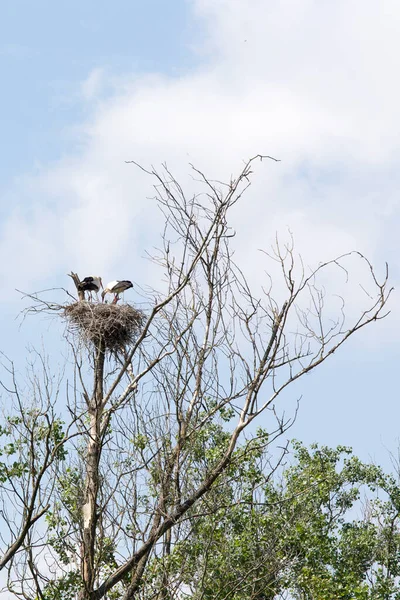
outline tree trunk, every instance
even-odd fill
[[[74,283],[77,290],[78,298],[79,301],[81,301],[85,300],[85,295],[83,290],[79,289],[79,286],[80,280],[77,274],[71,271],[71,272],[69,275],[72,279]]]
[[[94,374],[94,388],[93,395],[88,404],[89,420],[89,435],[86,460],[86,476],[84,504],[82,508],[83,526],[83,533],[81,553],[81,572],[84,587],[80,595],[80,600],[91,600],[95,582],[95,546],[97,519],[97,499],[99,487],[99,467],[101,451],[101,427],[103,408],[103,394],[105,346],[102,340],[96,350]]]

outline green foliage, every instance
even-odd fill
[[[75,570],[70,571],[70,572],[54,581],[50,581],[43,591],[43,597],[41,600],[71,600],[80,589],[80,574]],[[37,596],[34,600],[39,600]]]
[[[63,443],[65,432],[63,427],[64,423],[61,419],[54,418],[50,421],[47,416],[34,409],[26,410],[24,417],[6,417],[4,425],[0,425],[0,438],[3,442],[0,446],[0,483],[21,478],[30,472],[34,475],[39,471],[44,461],[54,460],[63,461],[67,455],[67,451]],[[35,451],[34,455],[29,451],[33,444]],[[35,463],[31,461],[35,456]]]
[[[146,582],[154,587],[161,571],[172,580],[177,578],[190,589],[190,598],[209,600],[221,598],[229,600],[275,599],[286,593],[299,600],[398,600],[400,596],[400,537],[398,517],[399,487],[395,479],[385,475],[379,467],[362,463],[349,448],[341,446],[335,449],[314,445],[308,449],[298,442],[293,442],[294,456],[292,464],[272,480],[265,479],[262,463],[268,438],[265,432],[259,431],[256,439],[247,446],[236,451],[232,466],[212,494],[193,514],[189,530],[177,540],[170,555],[154,561]],[[197,460],[216,459],[219,438],[224,434],[214,425],[208,432],[217,439],[200,440],[193,450]],[[364,494],[368,494],[368,515],[355,518]],[[200,444],[205,445],[202,457]],[[387,498],[381,501],[379,494]]]
[[[70,467],[65,469],[64,473],[59,476],[58,483],[60,501],[56,502],[51,510],[47,512],[45,519],[47,523],[49,533],[48,542],[49,546],[55,551],[59,558],[60,563],[64,565],[70,565],[74,550],[74,545],[69,534],[71,521],[76,526],[80,524],[81,520],[81,508],[83,500],[83,491],[82,487],[83,481],[82,475],[78,468],[72,468]]]
[[[29,469],[29,465],[27,460],[21,460],[18,453],[21,443],[19,439],[14,437],[14,428],[18,427],[22,420],[23,419],[15,417],[13,418],[9,417],[7,420],[7,426],[0,426],[0,437],[3,443],[0,446],[0,457],[2,457],[0,464],[0,483],[4,483],[9,480],[10,481],[21,478]]]
[[[271,463],[267,451],[269,439],[266,430],[258,429],[250,441],[236,449],[229,466],[207,495],[191,510],[187,520],[176,528],[167,554],[156,548],[146,570],[139,597],[145,600],[162,592],[164,600],[168,598],[168,581],[186,591],[191,600],[273,600],[286,596],[298,600],[400,600],[400,531],[399,526],[400,488],[396,479],[383,473],[379,467],[362,463],[347,447],[330,448],[312,445],[309,449],[299,442],[292,443],[292,463],[271,476]],[[81,465],[66,467],[57,477],[57,499],[45,517],[48,531],[47,543],[58,558],[58,564],[66,570],[47,583],[43,593],[44,600],[65,600],[79,593],[82,578],[76,566],[77,532],[82,530],[83,478]],[[187,497],[207,476],[224,455],[229,435],[223,425],[231,416],[228,409],[219,412],[219,421],[208,421],[190,436],[190,443],[183,450],[186,454],[183,497]],[[173,457],[174,440],[171,432],[158,442],[163,446],[164,463],[153,463],[148,472],[149,479],[136,501],[147,511],[151,511],[162,486],[167,509],[174,504],[176,491],[171,482],[166,486],[165,474]],[[0,481],[21,478],[32,467],[22,460],[21,442],[15,432],[21,423],[14,419],[0,429]],[[54,420],[49,428],[41,415],[27,415],[35,421],[35,439],[39,445],[47,443],[61,462],[66,458],[66,451],[61,444],[64,434],[62,421]],[[96,568],[105,576],[117,569],[120,552],[115,538],[99,529],[96,542]],[[152,442],[143,433],[131,440],[131,453],[117,458],[129,471],[135,463],[135,457],[147,451]],[[123,580],[108,594],[111,600],[120,598],[128,581]],[[366,515],[359,512],[366,493],[368,498]],[[127,523],[126,532],[135,537],[135,525]]]

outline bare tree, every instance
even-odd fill
[[[381,283],[368,260],[356,251],[308,269],[296,255],[292,242],[281,247],[278,242],[264,259],[280,267],[280,280],[268,281],[261,294],[252,290],[245,274],[233,260],[230,213],[250,184],[252,166],[258,155],[247,162],[238,177],[225,184],[208,180],[204,174],[193,168],[200,192],[189,198],[168,169],[146,171],[155,181],[156,200],[166,219],[161,248],[150,258],[163,275],[162,289],[142,291],[147,299],[146,319],[136,318],[134,332],[124,343],[108,343],[107,319],[118,320],[127,305],[113,306],[79,301],[66,308],[36,300],[42,309],[60,311],[71,325],[71,310],[84,311],[84,323],[74,320],[76,336],[69,337],[75,370],[71,386],[73,394],[66,399],[67,414],[77,435],[70,439],[62,438],[63,468],[54,473],[49,495],[32,512],[36,517],[47,510],[47,524],[27,520],[30,535],[23,534],[17,561],[11,561],[8,586],[19,598],[56,598],[55,589],[84,600],[136,597],[154,560],[170,554],[184,518],[215,491],[220,477],[257,437],[250,425],[266,412],[270,440],[282,435],[292,422],[293,415],[287,418],[277,402],[285,389],[330,357],[349,337],[369,323],[384,318],[389,294],[387,268]],[[362,280],[366,303],[352,319],[345,317],[343,297],[335,307],[331,302],[336,290],[328,293],[322,284],[334,280],[335,271],[350,278],[349,266],[354,258],[367,270],[368,282]],[[217,445],[213,443],[210,429],[222,420],[226,425]],[[131,327],[124,317],[117,327]],[[103,329],[95,336],[100,323]]]
[[[62,378],[50,372],[49,366],[42,354],[32,351],[30,357],[27,382],[25,388],[18,384],[15,365],[3,355],[2,369],[8,374],[8,382],[4,379],[0,383],[6,400],[0,434],[3,443],[0,450],[1,462],[0,466],[1,496],[0,520],[1,524],[1,546],[0,569],[9,568],[9,576],[19,560],[19,554],[24,553],[26,540],[32,540],[32,531],[34,527],[50,508],[60,465],[65,458],[65,443],[76,435],[75,427],[76,415],[71,418],[67,428],[59,417],[55,408],[59,396]]]

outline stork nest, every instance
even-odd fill
[[[128,304],[111,304],[91,303],[84,300],[65,306],[64,315],[68,323],[68,328],[73,334],[77,335],[86,343],[92,344],[97,348],[103,345],[105,349],[113,353],[123,351],[126,346],[134,342],[143,327],[145,319],[144,313]]]

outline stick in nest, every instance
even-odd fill
[[[76,302],[65,307],[64,311],[64,315],[68,323],[69,330],[80,337],[84,342],[93,344],[97,347],[104,345],[105,349],[111,352],[117,352],[121,351],[128,345],[134,342],[143,325],[145,318],[144,313],[127,304],[120,305],[112,304],[93,304],[85,302]]]

